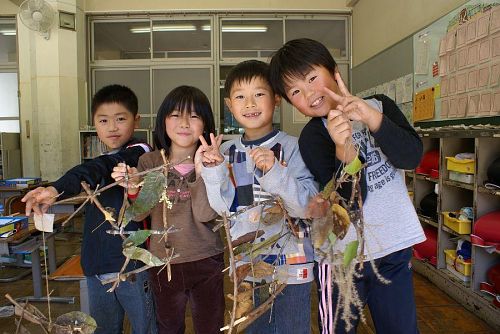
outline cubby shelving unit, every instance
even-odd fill
[[[438,183],[437,221],[419,214],[421,224],[434,226],[438,230],[437,266],[414,258],[412,262],[415,270],[428,278],[439,287],[486,321],[497,330],[500,330],[500,309],[492,305],[492,297],[480,292],[480,283],[487,280],[486,276],[490,267],[500,262],[500,253],[490,253],[480,247],[472,245],[472,274],[469,281],[461,280],[446,268],[446,257],[444,253],[444,249],[456,249],[458,240],[462,239],[470,242],[470,234],[461,234],[444,225],[444,219],[441,212],[450,211],[456,211],[465,206],[473,207],[474,217],[471,227],[472,232],[475,221],[483,215],[493,211],[500,210],[500,191],[491,190],[484,187],[484,183],[487,179],[487,169],[494,159],[500,157],[500,130],[468,130],[430,131],[420,132],[424,148],[424,153],[434,149],[439,149],[440,154],[439,179],[434,179],[426,175],[415,174],[410,171],[406,172],[407,185],[412,184],[414,204],[418,211],[421,199],[433,190]],[[474,182],[470,184],[449,179],[446,157],[454,156],[462,152],[473,152],[475,157],[475,165]]]

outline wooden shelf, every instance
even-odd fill
[[[429,176],[422,174],[415,174],[416,178],[420,180],[423,180],[431,182],[438,183],[440,179],[432,178]]]
[[[445,179],[444,181],[443,179],[443,184],[454,187],[465,189],[472,191],[474,190],[474,184],[469,184],[457,181]]]
[[[454,235],[470,242],[471,241],[470,236],[469,234],[460,234],[454,231],[448,227],[444,225],[440,228],[442,228],[442,230],[450,234]]]
[[[500,196],[500,189],[498,190],[489,189],[483,186],[478,186],[478,192],[494,195],[496,196]]]
[[[429,217],[423,216],[425,215],[418,214],[418,215],[420,222],[422,222],[429,225],[433,226],[437,228],[439,227],[439,225],[437,221],[435,221]]]

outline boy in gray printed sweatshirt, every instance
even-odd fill
[[[281,198],[288,213],[292,217],[297,233],[291,233],[285,219],[272,224],[263,223],[261,217],[265,215],[264,210],[271,206],[257,205],[230,220],[230,231],[233,241],[250,232],[261,230],[265,232],[253,242],[258,243],[280,233],[284,235],[273,246],[266,254],[261,254],[259,258],[277,267],[277,277],[289,284],[275,300],[272,310],[263,315],[246,329],[246,333],[310,333],[310,293],[313,276],[313,251],[308,229],[301,219],[305,217],[308,200],[317,193],[317,186],[303,161],[299,151],[297,138],[272,129],[272,116],[279,99],[270,86],[268,78],[268,65],[259,61],[245,61],[235,66],[227,77],[225,87],[226,95],[225,102],[235,118],[245,128],[245,133],[239,138],[225,142],[212,155],[214,163],[206,164],[202,171],[211,207],[219,213],[230,214],[255,203],[266,201],[275,195]],[[264,301],[256,289],[254,295],[256,307]],[[255,278],[250,275],[244,280],[261,283],[262,278]],[[243,259],[238,266],[250,260]],[[264,281],[269,282],[272,277],[267,277]],[[211,154],[207,150],[205,158]]]

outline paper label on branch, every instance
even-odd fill
[[[53,232],[54,214],[45,214],[41,215],[37,214],[34,214],[35,228],[40,231],[47,232]]]

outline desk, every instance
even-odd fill
[[[42,233],[35,229],[33,216],[29,216],[29,229],[22,230],[7,238],[0,238],[0,243],[8,244],[11,253],[30,253],[32,261],[31,268],[33,282],[34,296],[16,298],[20,300],[39,301],[46,301],[47,297],[42,297],[42,278],[40,254],[39,249],[43,244],[43,237]],[[48,265],[49,273],[55,272],[57,267],[56,260],[56,255],[54,238],[57,233],[60,226],[69,216],[68,214],[55,214],[54,225],[54,232],[50,233],[45,233],[45,237],[47,249]],[[50,297],[50,301],[57,302],[74,303],[74,297]],[[14,277],[1,280],[4,282],[10,282],[20,277]],[[41,235],[33,235],[38,232]]]
[[[6,199],[10,197],[27,193],[29,191],[41,186],[47,186],[49,183],[46,181],[42,181],[41,183],[30,185],[27,186],[29,187],[18,187],[4,186],[0,186],[0,198],[1,202],[5,207],[5,203]]]

